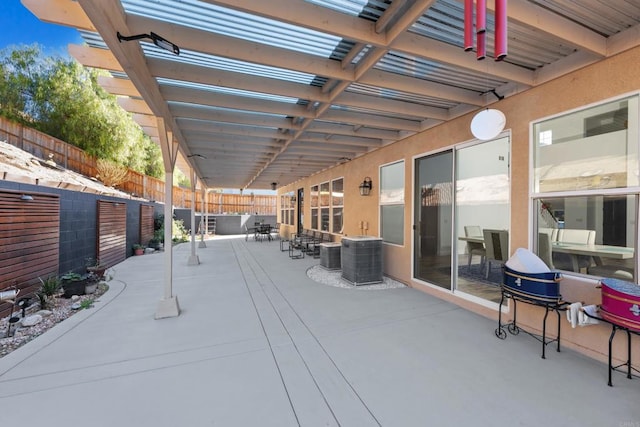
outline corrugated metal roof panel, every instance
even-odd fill
[[[175,1],[167,0],[121,0],[126,13],[135,14],[228,36],[324,57],[329,57],[340,41],[340,38],[309,29],[219,6],[206,2],[194,0],[180,0],[178,8]]]
[[[359,15],[365,6],[369,2],[366,0],[304,0],[310,3],[315,4],[319,6],[325,7],[347,14],[355,16]]]
[[[376,87],[359,83],[352,83],[347,90],[347,92],[351,92],[380,97],[380,98],[391,99],[415,103],[421,105],[449,109],[459,104],[444,99],[422,96],[411,93],[402,92],[383,88]]]
[[[611,36],[640,23],[640,4],[634,1],[624,0],[590,1],[560,0],[548,1],[550,0],[530,0],[532,3],[554,12],[564,17],[604,36]]]
[[[452,86],[471,90],[479,92],[483,92],[490,88],[494,88],[507,83],[485,74],[480,74],[456,67],[446,65],[436,62],[394,51],[389,51],[374,68],[394,73]]]
[[[250,98],[262,99],[279,102],[295,104],[300,101],[296,98],[286,97],[277,95],[260,93],[238,89],[207,85],[203,84],[187,82],[177,80],[162,78],[158,78],[157,81],[159,85],[182,87],[207,91],[213,93],[226,94]]]
[[[563,40],[539,31],[535,28],[508,21],[508,32],[509,54],[505,60],[505,62],[533,70],[572,54],[575,50],[575,46],[570,46]],[[462,48],[464,36],[464,16],[463,3],[453,0],[439,0],[411,27],[409,31]],[[491,56],[494,42],[494,35],[495,21],[493,13],[487,12],[487,53]]]

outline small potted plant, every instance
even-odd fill
[[[107,266],[100,262],[99,258],[94,259],[90,257],[86,259],[87,271],[89,273],[95,275],[98,280],[103,280],[104,276]]]
[[[143,245],[139,244],[134,244],[133,246],[134,254],[137,255],[143,255],[144,253],[145,248]]]
[[[84,277],[78,273],[73,272],[69,272],[60,276],[60,282],[61,286],[64,290],[63,298],[70,298],[74,295],[85,295],[85,288],[87,280],[87,277]]]
[[[87,279],[85,283],[85,294],[92,294],[96,292],[100,281],[101,279],[94,273],[89,273]]]
[[[163,230],[156,230],[155,229],[152,240],[151,238],[149,242],[149,247],[150,247],[156,250],[160,250],[163,248],[164,232]]]

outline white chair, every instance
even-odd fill
[[[481,256],[481,271],[484,266],[486,254],[486,250],[484,244],[479,242],[467,242],[468,262],[468,269],[470,272],[472,258],[474,254]],[[481,227],[477,226],[464,226],[465,236],[468,237],[478,237],[482,238],[483,236]]]
[[[545,228],[541,227],[537,230],[541,233],[545,233],[549,235],[551,240],[549,241],[554,242],[558,240],[558,235],[560,230],[557,228]]]
[[[558,234],[557,241],[561,243],[568,243],[590,245],[595,244],[596,236],[595,230],[571,229],[559,229]],[[572,255],[561,253],[553,252],[553,262],[556,267],[563,270],[573,271],[575,269]],[[592,257],[583,255],[573,255],[577,259],[578,272],[588,268],[594,265]]]
[[[483,229],[484,243],[486,249],[485,270],[485,278],[488,279],[491,268],[491,264],[494,262],[498,263],[502,266],[507,261],[509,256],[508,245],[508,231],[504,230],[495,230]]]

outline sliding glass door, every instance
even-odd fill
[[[509,257],[510,192],[509,171],[509,137],[504,137],[495,140],[479,143],[456,150],[456,193],[455,198],[457,255],[458,259],[456,290],[484,299],[499,302],[500,294],[499,286],[502,281],[502,271],[501,266]]]
[[[452,257],[452,221],[453,179],[453,152],[451,150],[421,158],[415,160],[415,203],[414,222],[415,226],[414,235],[414,277],[447,289],[452,289],[451,271]]]
[[[482,142],[415,159],[414,206],[414,277],[446,289],[460,291],[486,300],[499,301],[502,272],[501,266],[509,257],[510,190],[509,175],[509,137],[503,137],[490,141]]]

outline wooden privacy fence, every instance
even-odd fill
[[[206,200],[207,204],[207,213],[212,214],[247,214],[270,215],[276,215],[276,196],[262,195],[246,195],[219,193],[209,193]],[[201,201],[201,197],[196,193],[196,210],[199,212],[204,212]]]
[[[46,278],[51,275],[57,275],[59,262],[60,214],[60,201],[57,195],[34,193],[30,193],[28,197],[20,192],[2,190],[0,196],[0,291],[16,287],[20,290],[20,295],[25,296],[39,288],[40,284],[38,277]],[[12,307],[7,303],[0,303],[0,318],[6,316]]]
[[[154,207],[151,205],[140,205],[140,235],[139,240],[140,244],[147,245],[150,240],[154,237]]]
[[[52,159],[58,164],[68,169],[89,177],[94,177],[98,174],[97,169],[97,159],[89,155],[77,147],[38,131],[0,117],[0,139],[25,151],[36,157],[47,160],[52,154]],[[208,212],[214,214],[234,213],[268,215],[276,215],[276,196],[244,194],[207,193]],[[129,169],[127,181],[116,187],[121,191],[156,202],[165,203],[165,188],[164,181],[140,173]],[[180,187],[173,187],[173,205],[182,208],[191,208],[192,202],[192,190]],[[202,211],[201,194],[199,190],[196,194],[196,210]]]
[[[126,233],[127,205],[123,203],[99,200],[97,212],[97,256],[101,264],[110,267],[123,261],[126,259]]]

